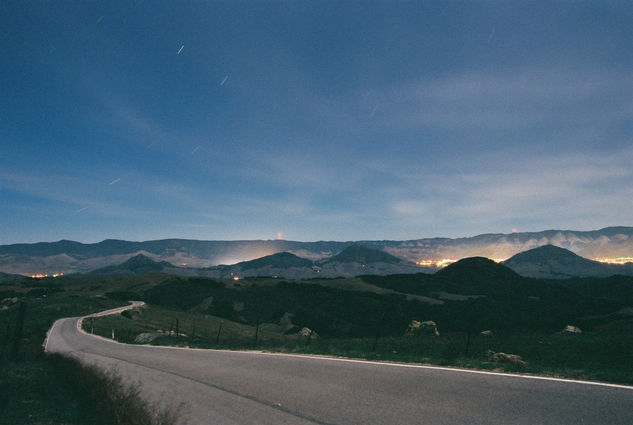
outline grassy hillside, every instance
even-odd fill
[[[127,343],[135,343],[135,339],[141,334],[148,334],[139,342],[157,345],[171,345],[205,347],[215,346],[250,347],[257,343],[262,344],[276,344],[288,341],[296,341],[298,337],[283,335],[275,326],[260,325],[260,330],[256,327],[206,314],[150,305],[145,307],[137,308],[120,315],[106,316],[93,320],[89,319],[83,320],[83,329],[87,332],[110,338],[114,329],[116,340]]]
[[[208,347],[239,348],[252,347],[294,352],[306,352],[366,358],[418,362],[557,375],[571,377],[633,383],[633,278],[622,276],[604,279],[542,280],[523,278],[505,267],[482,258],[457,263],[435,275],[364,276],[359,279],[326,279],[302,281],[289,281],[274,279],[248,279],[238,282],[197,278],[166,277],[152,285],[136,285],[136,291],[130,294],[149,302],[150,306],[131,315],[98,319],[93,327],[95,332],[108,337],[114,328],[117,339],[130,342],[141,332],[161,334],[151,343]],[[404,336],[412,320],[435,322],[440,335],[417,332],[414,336]],[[522,358],[520,362],[504,361],[488,351],[515,354]],[[311,339],[296,336],[303,326],[312,330],[319,336]],[[582,333],[561,333],[567,325],[581,327]],[[180,336],[174,336],[177,318]],[[440,300],[444,303],[423,302],[425,299]],[[223,319],[221,338],[216,337]]]
[[[415,362],[554,375],[633,384],[633,278],[620,276],[602,279],[543,280],[522,278],[504,267],[484,259],[474,259],[457,263],[436,274],[370,276],[348,279],[320,279],[293,281],[270,278],[248,278],[239,281],[171,276],[159,272],[132,276],[68,276],[64,278],[7,282],[0,285],[0,335],[3,371],[0,384],[0,406],[11,407],[0,411],[0,423],[86,423],[81,416],[83,408],[71,387],[61,387],[58,393],[40,391],[58,380],[55,369],[42,358],[40,346],[46,331],[55,318],[79,315],[123,304],[131,298],[148,302],[148,307],[119,315],[84,321],[84,329],[108,337],[114,332],[116,339],[133,344],[142,333],[144,343],[219,348],[253,348],[288,352],[311,353],[407,362]],[[412,320],[435,322],[440,334],[419,332],[404,336]],[[14,337],[21,305],[25,305],[24,324],[20,338]],[[499,359],[499,352],[521,356],[521,362]],[[560,333],[568,325],[580,327],[583,333],[573,334]],[[19,361],[8,361],[16,340]],[[304,326],[315,332],[310,338],[297,334]]]

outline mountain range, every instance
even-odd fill
[[[140,274],[150,272],[160,272],[178,275],[239,279],[244,277],[267,276],[282,277],[291,279],[348,277],[366,274],[381,275],[419,273],[421,268],[415,264],[395,257],[385,252],[372,249],[358,245],[351,245],[336,255],[319,261],[314,261],[286,252],[278,253],[247,261],[241,262],[231,265],[222,265],[205,268],[178,267],[164,261],[157,262],[141,253],[118,265],[110,266],[94,270],[90,274]]]
[[[161,272],[176,275],[239,279],[245,277],[281,277],[289,279],[348,277],[364,275],[381,275],[412,274],[435,271],[427,268],[423,269],[413,263],[400,259],[382,251],[378,251],[358,245],[352,245],[333,257],[315,262],[286,252],[274,254],[232,265],[224,265],[205,268],[189,268],[177,267],[165,261],[156,262],[140,253],[121,264],[95,270],[90,274],[124,274],[128,275],[152,272]],[[472,257],[461,260],[457,263],[470,264],[469,273],[479,279],[487,279],[498,280],[498,276],[490,276],[490,270],[504,271],[506,278],[516,275],[524,277],[552,279],[566,279],[574,277],[604,277],[616,275],[633,275],[633,263],[622,265],[606,264],[586,259],[575,254],[568,250],[550,245],[540,247],[517,254],[495,268],[487,266],[495,261],[482,257]],[[450,275],[461,268],[449,266],[436,272],[438,277],[454,280],[456,276]],[[472,272],[481,268],[481,273]],[[476,279],[471,276],[467,280]]]
[[[382,274],[389,273],[398,268],[411,268],[413,263],[424,260],[456,259],[479,256],[495,259],[507,259],[516,254],[546,245],[564,248],[585,258],[610,257],[631,257],[633,253],[633,227],[609,227],[593,231],[566,231],[556,230],[503,234],[487,234],[462,238],[432,238],[401,241],[352,241],[342,242],[330,241],[304,242],[279,240],[229,241],[212,241],[172,239],[138,242],[108,239],[98,243],[86,244],[67,240],[29,244],[0,245],[0,272],[29,275],[39,273],[84,273],[120,264],[140,254],[156,262],[166,261],[182,274],[194,274],[202,268],[208,275],[231,273],[238,269],[241,274],[260,268],[258,264],[238,264],[281,253],[293,254],[296,258],[286,255],[275,257],[265,264],[272,276],[276,270],[308,267],[321,270],[313,273],[323,276],[339,273],[350,275],[354,273],[363,274],[363,268],[368,269],[366,274]],[[379,258],[369,258],[364,261],[341,261],[342,257],[335,257],[351,246],[361,246],[391,256]],[[527,271],[524,265],[522,273],[546,273],[545,269]],[[418,271],[432,272],[437,269],[418,267]],[[512,267],[519,267],[516,262],[507,264]],[[344,256],[354,255],[353,250]],[[285,266],[287,262],[293,263],[290,267]],[[314,262],[311,267],[305,261]],[[568,273],[563,271],[561,277]]]

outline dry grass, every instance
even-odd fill
[[[86,365],[73,358],[54,354],[48,356],[48,360],[52,363],[60,378],[66,382],[75,394],[80,404],[84,422],[96,425],[174,425],[178,423],[179,410],[175,411],[163,409],[146,401],[141,397],[139,385],[124,385],[120,377],[115,372],[105,372],[94,366]]]

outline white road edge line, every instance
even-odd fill
[[[49,337],[52,333],[55,327],[60,319],[59,319],[57,320],[56,320],[46,334],[46,337],[43,344],[44,352],[47,352],[47,348],[49,339]]]
[[[149,347],[159,349],[224,352],[230,353],[293,357],[343,362],[366,364],[382,366],[425,369],[467,373],[538,380],[598,386],[633,390],[633,386],[592,381],[577,380],[542,376],[495,372],[468,369],[403,363],[379,362],[375,361],[303,354],[279,353],[256,351],[222,350],[195,348],[166,346],[155,346],[147,344],[126,344],[104,337],[88,333],[82,329],[82,322],[84,318],[103,316],[118,313],[122,311],[136,307],[145,305],[145,303],[137,302],[127,306],[81,317],[77,321],[77,327],[78,331],[86,335],[103,340],[110,343],[131,346]],[[52,332],[57,320],[48,332]],[[48,341],[48,333],[47,335],[46,344]]]

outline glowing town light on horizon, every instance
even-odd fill
[[[416,261],[416,265],[423,267],[428,267],[443,268],[458,261],[453,254],[452,258],[434,259],[424,259]],[[491,258],[491,260],[497,263],[500,263],[506,260],[505,258]]]
[[[431,267],[442,268],[447,266],[453,263],[457,262],[457,260],[444,258],[445,259],[425,259],[417,261],[416,262],[417,266],[427,267]]]
[[[65,274],[62,272],[58,273],[54,273],[50,275],[49,274],[39,273],[34,274],[30,276],[31,278],[36,279],[41,279],[49,277],[53,277],[54,278],[63,276]]]
[[[615,258],[594,258],[594,261],[597,261],[603,263],[612,264],[623,265],[629,263],[633,263],[633,257],[619,257]]]

